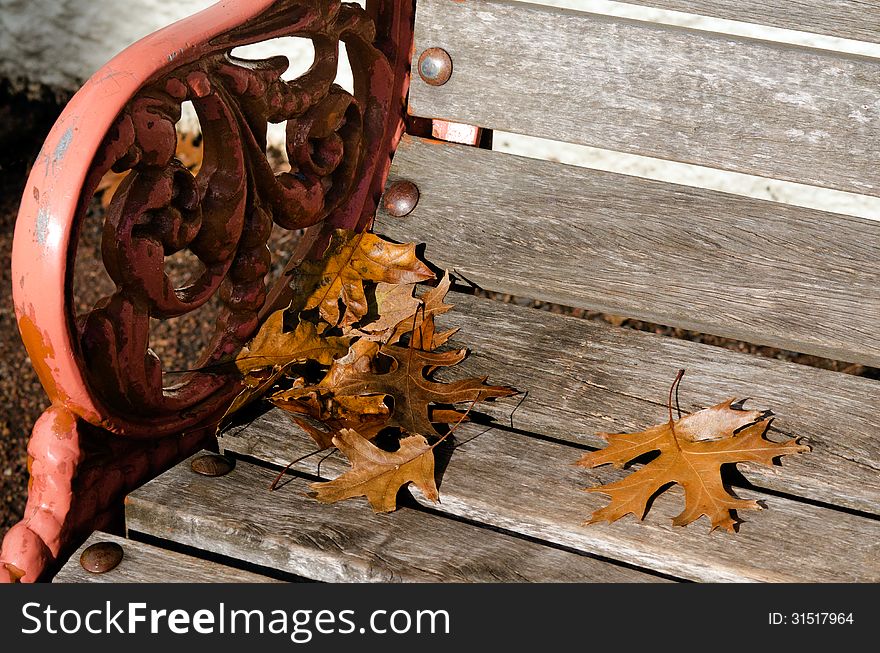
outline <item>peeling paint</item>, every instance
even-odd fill
[[[35,224],[34,235],[36,242],[43,246],[46,246],[48,235],[49,225],[51,217],[48,208],[44,206],[45,207],[40,207]]]
[[[58,174],[57,165],[63,161],[72,143],[74,132],[74,125],[67,128],[55,147],[53,153],[50,155],[44,153],[45,148],[48,143],[44,144],[44,148],[41,152],[39,158],[44,166],[44,178],[48,178],[50,174],[54,176]],[[62,123],[60,118],[56,126]]]
[[[38,327],[30,314],[21,311],[18,323],[21,336],[29,355],[31,363],[42,385],[50,399],[54,402],[62,398],[54,377],[58,370],[52,368],[51,364],[55,359],[54,348]]]
[[[53,156],[53,163],[58,163],[62,161],[66,155],[73,139],[73,128],[69,127],[65,132],[55,149]]]

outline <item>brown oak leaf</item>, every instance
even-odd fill
[[[253,340],[237,355],[235,363],[242,375],[246,376],[256,370],[268,367],[285,367],[293,363],[312,360],[328,366],[336,358],[344,355],[348,350],[349,338],[319,335],[315,324],[301,320],[293,331],[284,331],[283,321],[287,309],[274,312],[265,322]]]
[[[408,284],[396,284],[378,283],[375,290],[375,296],[378,318],[362,326],[359,331],[365,338],[382,341],[387,338],[388,334],[393,333],[400,323],[406,321],[411,323],[422,305],[422,301],[413,295],[413,286]]]
[[[262,396],[274,386],[292,364],[315,361],[328,366],[336,357],[340,357],[346,353],[350,339],[343,337],[329,337],[318,334],[315,325],[305,321],[299,322],[293,332],[284,332],[284,320],[286,309],[272,313],[251,342],[236,356],[235,365],[243,378],[244,387],[226,411],[221,424],[228,417]]]
[[[311,436],[321,450],[333,447],[332,439],[335,434],[346,429],[355,430],[364,437],[372,439],[386,426],[390,412],[381,395],[373,395],[361,397],[337,397],[311,389],[296,388],[275,393],[268,400],[274,405],[288,412],[292,420]]]
[[[429,268],[416,257],[415,244],[394,244],[374,234],[365,232],[357,233],[345,230],[335,230],[327,250],[321,260],[304,262],[295,270],[291,285],[296,296],[301,298],[301,311],[318,308],[320,317],[332,326],[350,327],[367,314],[369,308],[363,285],[364,281],[404,284],[415,283],[435,278]],[[340,299],[344,305],[344,310],[340,312]]]
[[[778,444],[763,437],[772,421],[766,411],[741,410],[733,407],[735,400],[730,400],[675,420],[672,416],[670,399],[669,421],[640,432],[620,434],[599,433],[609,444],[605,449],[585,454],[576,464],[588,468],[610,463],[619,468],[645,454],[659,452],[656,458],[619,481],[586,489],[587,492],[599,492],[612,497],[609,504],[593,513],[588,523],[611,522],[631,513],[641,520],[646,515],[648,503],[654,495],[669,485],[677,483],[685,489],[685,508],[673,521],[674,526],[684,526],[705,515],[711,520],[711,530],[723,528],[733,533],[736,521],[730,511],[746,509],[762,509],[756,501],[740,499],[729,492],[722,481],[721,465],[749,462],[771,465],[778,456],[811,450],[808,446],[799,444],[796,438]]]
[[[399,491],[405,484],[412,483],[430,500],[435,502],[440,500],[435,480],[433,448],[422,435],[414,435],[403,438],[397,451],[390,452],[380,449],[355,431],[344,428],[333,439],[333,443],[349,459],[352,469],[331,481],[310,484],[318,501],[329,503],[365,495],[375,512],[390,512],[396,509],[396,498]]]
[[[375,361],[369,355],[371,343],[361,345],[359,340],[347,356],[334,362],[326,376],[319,385],[337,397],[373,395],[386,395],[392,397],[394,405],[387,425],[400,428],[408,432],[431,436],[438,435],[431,423],[453,423],[463,416],[456,411],[446,410],[432,412],[431,404],[454,404],[480,401],[514,395],[516,391],[507,387],[486,385],[486,377],[466,379],[445,383],[431,380],[427,375],[437,368],[454,366],[465,358],[467,350],[453,350],[442,352],[430,352],[395,345],[382,347],[378,355],[390,358],[390,368],[384,372],[370,364]]]
[[[410,320],[404,320],[400,322],[387,340],[386,344],[396,344],[406,333],[412,333],[411,346],[417,349],[432,351],[446,343],[459,329],[451,329],[438,334],[435,329],[435,316],[447,313],[454,306],[443,302],[451,285],[450,276],[448,270],[437,286],[429,290],[421,297],[422,303],[421,307]]]

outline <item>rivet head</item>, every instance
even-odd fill
[[[123,549],[119,544],[112,542],[98,542],[86,548],[81,555],[80,560],[81,565],[86,571],[97,574],[106,573],[117,567],[124,557],[124,553]]]
[[[194,459],[191,463],[191,470],[198,474],[210,477],[217,477],[227,475],[234,467],[234,461],[226,457],[214,454],[207,454]]]
[[[449,54],[441,48],[432,47],[425,50],[421,55],[418,62],[418,71],[421,78],[429,85],[438,86],[445,84],[450,79],[452,72],[452,62]]]
[[[400,180],[391,184],[385,192],[383,199],[383,207],[388,214],[394,217],[403,217],[411,213],[419,202],[419,191],[417,187],[413,182],[405,180]]]

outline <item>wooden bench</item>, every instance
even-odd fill
[[[867,366],[880,366],[880,222],[684,185],[524,158],[477,147],[501,130],[867,195],[880,196],[874,174],[880,155],[880,62],[866,57],[645,21],[500,1],[418,0],[411,34],[412,5],[405,0],[368,1],[368,14],[378,27],[375,49],[361,13],[345,9],[350,31],[341,30],[329,0],[226,3],[135,46],[87,85],[51,136],[32,179],[51,179],[49,201],[28,184],[15,254],[61,258],[33,272],[18,261],[16,303],[25,340],[54,405],[34,430],[33,487],[25,520],[7,536],[2,555],[11,577],[46,578],[92,530],[110,526],[116,499],[125,492],[126,561],[100,581],[290,578],[330,581],[667,581],[872,582],[880,581],[880,383],[875,380],[539,310],[535,302],[597,311]],[[440,474],[441,503],[428,502],[416,489],[395,513],[375,515],[362,499],[325,506],[305,496],[309,482],[344,472],[343,457],[301,460],[276,492],[267,489],[280,468],[314,450],[311,440],[275,409],[223,431],[218,445],[235,466],[217,477],[195,474],[189,457],[213,443],[213,425],[236,389],[232,380],[156,393],[126,379],[157,378],[143,362],[146,341],[120,346],[118,321],[143,326],[167,297],[131,279],[149,274],[134,246],[108,261],[123,291],[73,337],[64,294],[69,233],[84,205],[69,200],[90,194],[110,158],[147,175],[137,156],[161,159],[129,97],[150,102],[160,84],[176,101],[194,100],[205,132],[206,164],[199,178],[205,216],[241,202],[245,222],[264,236],[267,211],[282,228],[309,227],[293,267],[329,228],[368,226],[394,241],[424,243],[424,258],[457,276],[444,326],[459,328],[453,344],[471,349],[468,360],[440,377],[486,376],[528,393],[479,407],[485,418],[461,427]],[[629,517],[611,524],[582,524],[607,498],[581,489],[619,477],[620,471],[574,467],[582,453],[605,446],[597,432],[632,432],[666,420],[665,393],[679,368],[688,370],[681,405],[688,413],[737,395],[778,414],[770,435],[804,438],[813,452],[785,458],[781,468],[743,465],[727,478],[740,496],[761,500],[768,510],[745,515],[737,533],[709,532],[705,519],[682,529],[670,524],[683,499],[677,488],[658,496],[643,523]],[[348,44],[360,107],[370,107],[360,139],[367,156],[330,174],[324,209],[287,216],[279,204],[312,199],[294,179],[274,187],[252,158],[251,134],[227,108],[249,107],[265,118],[289,118],[288,137],[328,138],[317,113],[302,117],[302,107],[320,96],[308,78],[279,90],[276,61],[242,71],[216,57],[236,45],[282,35],[314,35],[317,70],[329,61],[340,32]],[[788,0],[744,4],[716,0],[646,1],[641,4],[809,32],[880,42],[878,10],[843,3],[813,8]],[[285,299],[284,289],[262,293],[261,268],[236,238],[210,233],[234,270],[223,300],[231,308],[209,361],[244,344],[260,319]],[[69,126],[86,131],[97,157],[55,173],[70,145]],[[416,184],[419,200],[410,213],[380,203],[380,192],[402,180]],[[115,117],[127,105],[143,152],[116,146],[130,127]],[[75,122],[104,95],[115,98],[88,124]],[[56,580],[82,581],[78,551]],[[442,52],[426,66],[422,54],[432,47],[447,52],[452,73],[444,83]],[[157,200],[128,192],[129,212]],[[98,472],[78,448],[102,449]],[[81,471],[58,470],[57,460],[76,462]],[[492,293],[528,300],[501,302],[484,295]],[[412,118],[398,143],[404,109]],[[39,283],[56,291],[39,298]],[[122,101],[107,93],[117,83]]]

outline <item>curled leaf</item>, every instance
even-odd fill
[[[387,424],[390,411],[382,396],[346,397],[337,397],[314,390],[305,390],[297,388],[273,394],[269,399],[272,404],[288,412],[293,420],[314,439],[320,449],[331,448],[333,435],[345,429],[356,430],[366,438],[373,439]]]
[[[252,342],[239,353],[234,363],[244,377],[261,368],[284,368],[294,363],[313,361],[328,365],[336,358],[342,356],[347,352],[349,339],[342,337],[329,337],[319,334],[314,324],[304,321],[300,321],[293,332],[285,332],[283,326],[286,310],[279,310],[269,316]]]
[[[332,327],[339,325],[348,328],[368,313],[368,304],[363,285],[365,281],[399,284],[417,283],[435,277],[429,268],[416,257],[414,244],[394,244],[372,233],[356,233],[344,230],[336,230],[333,235],[329,246],[322,260],[304,262],[295,271],[291,284],[296,296],[301,298],[301,310],[318,309],[321,317]],[[340,300],[344,306],[344,310],[340,311]]]
[[[403,438],[397,451],[390,452],[380,449],[353,430],[344,429],[333,440],[333,444],[348,457],[353,468],[336,479],[331,481],[312,484],[317,500],[328,503],[365,495],[375,512],[391,512],[397,508],[396,497],[402,486],[412,483],[419,488],[425,497],[434,502],[440,500],[434,476],[434,462],[433,449],[422,435],[415,435]]]
[[[458,329],[451,329],[437,334],[435,327],[435,317],[451,310],[454,306],[443,303],[451,284],[450,276],[447,271],[443,278],[437,286],[431,289],[422,296],[422,307],[409,319],[400,321],[386,341],[387,344],[395,344],[406,334],[411,333],[411,347],[431,352],[446,343],[452,335],[456,333]]]

